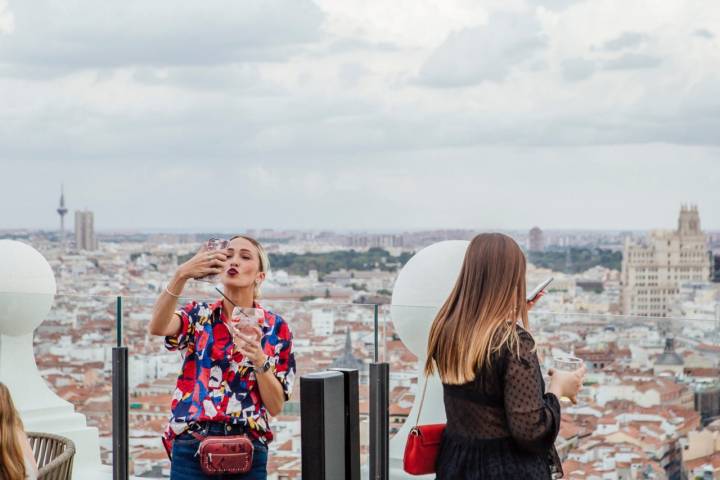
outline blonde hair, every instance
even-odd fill
[[[0,478],[4,480],[24,480],[26,477],[26,473],[23,450],[20,440],[19,432],[23,430],[23,426],[22,421],[14,405],[9,390],[6,385],[0,382]]]
[[[240,238],[244,239],[250,242],[256,249],[258,253],[259,263],[259,271],[263,273],[268,273],[270,268],[269,256],[264,248],[260,243],[260,242],[253,238],[245,235],[236,235],[229,239],[231,241],[235,239]],[[261,289],[260,285],[256,283],[254,289],[254,296],[256,299],[261,297]]]
[[[519,341],[515,325],[518,319],[522,319],[523,327],[528,328],[525,279],[526,263],[524,254],[513,239],[503,234],[492,233],[478,235],[471,242],[467,250],[459,276],[453,289],[432,323],[428,340],[427,357],[424,370],[427,375],[432,375],[436,368],[444,384],[463,384],[474,380],[478,372],[491,366],[493,354],[506,347],[518,351]]]

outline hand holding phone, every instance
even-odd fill
[[[554,280],[554,277],[550,277],[541,283],[527,295],[526,302],[530,302],[534,301],[539,294]]]

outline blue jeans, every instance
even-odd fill
[[[198,451],[200,441],[186,431],[174,439],[172,451],[170,480],[193,480],[197,479],[220,480],[267,480],[267,471],[268,447],[257,440],[253,440],[254,450],[252,467],[248,473],[243,474],[213,475],[209,476],[204,474],[201,469]],[[213,424],[198,433],[204,436],[227,435],[237,435],[237,431],[226,431],[224,424]]]

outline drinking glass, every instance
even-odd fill
[[[563,355],[553,355],[552,360],[552,368],[557,371],[573,372],[580,368],[584,363],[582,359],[569,355]],[[560,400],[571,402],[570,398],[562,396]]]
[[[255,326],[260,326],[264,317],[262,308],[260,309],[249,307],[241,307],[235,306],[233,309],[230,320],[231,324],[242,333],[246,335],[256,335]]]
[[[257,337],[257,333],[254,327],[262,325],[262,322],[264,318],[263,310],[249,307],[242,307],[234,306],[230,319],[230,324],[236,328],[241,333],[245,335]],[[250,365],[249,360],[245,358],[242,363],[244,365]]]

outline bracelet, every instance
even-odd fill
[[[166,285],[165,290],[165,292],[171,296],[176,298],[179,299],[180,297],[180,295],[179,294],[175,294],[170,291]]]

